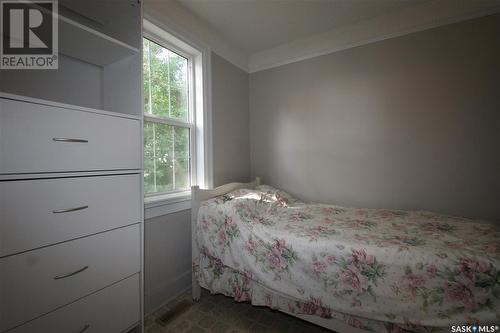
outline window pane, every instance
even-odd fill
[[[175,154],[174,164],[175,168],[175,188],[177,189],[190,188],[190,166],[189,145],[190,147],[189,138],[189,129],[180,127],[173,127],[174,131],[174,136],[175,140],[174,144]]]
[[[163,117],[168,117],[188,122],[188,60],[181,56],[149,40],[144,39],[144,81],[145,113]]]
[[[151,107],[150,102],[150,83],[151,83],[149,79],[150,75],[149,67],[149,42],[147,39],[143,39],[143,75],[144,97],[144,110],[150,110]]]
[[[144,122],[144,187],[146,193],[164,192],[181,189],[185,189],[190,186],[189,167],[189,129],[170,125],[148,122]]]
[[[154,145],[153,124],[151,123],[144,122],[144,191],[147,193],[155,192],[155,176]]]

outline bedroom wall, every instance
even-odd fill
[[[250,75],[250,118],[251,174],[304,199],[343,205],[408,209],[422,209],[454,214],[500,220],[500,98],[500,14],[490,16],[407,35],[255,73]]]
[[[249,128],[249,74],[229,62],[213,52],[211,56],[212,70],[212,97],[214,169],[214,186],[236,181],[241,182],[249,181],[250,173]]]
[[[249,140],[248,74],[215,53],[211,53],[212,88],[212,99],[214,171],[214,186],[233,181],[247,181],[250,175]],[[154,218],[145,221],[145,312],[149,313],[191,286],[191,247],[190,210],[183,211]]]
[[[148,313],[164,303],[168,300],[171,299],[190,286],[191,282],[191,245],[190,210],[185,210],[171,214],[157,217],[146,220],[145,225],[145,311]]]

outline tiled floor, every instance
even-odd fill
[[[255,307],[247,303],[238,303],[227,297],[220,295],[210,295],[207,291],[202,291],[202,296],[200,301],[192,304],[186,311],[172,318],[166,324],[157,319],[160,318],[177,304],[191,300],[190,291],[184,294],[146,318],[146,333],[201,333],[205,332],[224,333],[257,332],[288,333],[332,333],[327,330],[285,314],[262,307]]]

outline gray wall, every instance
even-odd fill
[[[421,209],[493,219],[500,219],[500,21],[500,14],[437,28],[375,43],[255,73],[250,75],[250,131],[252,176],[262,176],[264,181],[288,191],[304,199],[353,206]]]
[[[214,186],[229,182],[238,181],[248,181],[250,173],[248,91],[248,74],[238,68],[212,52],[211,59],[212,87],[213,138],[214,150]],[[190,210],[180,212],[145,220],[145,310],[147,314],[152,311],[191,286],[191,251]]]
[[[191,239],[190,210],[186,210],[175,213],[146,220],[145,225],[145,308],[146,314],[154,310],[190,286],[191,282]]]
[[[214,166],[214,186],[236,181],[244,182],[249,180],[250,172],[249,131],[249,74],[235,66],[213,52],[211,56],[212,68],[212,99]]]

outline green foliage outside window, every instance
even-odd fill
[[[188,100],[188,60],[177,54],[147,39],[143,39],[143,45],[144,57],[143,62],[144,84],[144,114],[162,118],[168,118],[183,122],[189,121]],[[190,184],[190,141],[189,128],[156,122],[144,121],[144,184],[146,193],[164,192],[188,188]]]

